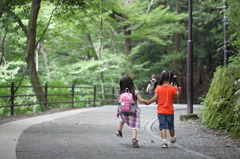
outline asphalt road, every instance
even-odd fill
[[[104,107],[92,109],[89,111],[48,121],[34,125],[24,130],[18,141],[16,149],[16,155],[18,159],[96,159],[105,159],[142,158],[146,159],[165,158],[173,159],[174,158],[194,159],[202,158],[194,153],[190,153],[177,147],[171,146],[167,149],[161,149],[161,141],[149,134],[149,122],[156,117],[156,106],[141,106],[142,113],[141,114],[141,129],[138,134],[138,137],[140,148],[133,148],[131,142],[131,130],[125,125],[123,132],[123,138],[120,138],[115,135],[119,120],[116,116],[116,107]]]
[[[86,159],[158,159],[162,158],[167,159],[198,159],[207,158],[205,159],[219,158],[219,153],[215,152],[214,149],[219,150],[214,145],[219,144],[218,137],[212,137],[214,140],[197,135],[201,132],[194,127],[187,125],[187,128],[176,120],[176,130],[178,134],[176,143],[172,145],[170,144],[168,149],[162,149],[161,146],[162,143],[159,134],[156,110],[156,106],[152,105],[148,106],[140,106],[141,112],[141,127],[139,133],[138,131],[139,148],[133,148],[131,141],[131,131],[125,124],[123,131],[123,138],[118,137],[114,134],[118,127],[119,120],[116,116],[116,106],[108,106],[93,108],[86,108],[73,110],[40,116],[24,119],[0,125],[0,159]],[[224,152],[237,159],[240,153],[236,147]],[[186,105],[175,105],[175,116],[179,117],[179,113],[186,111]],[[211,140],[213,146],[208,148],[204,144]],[[199,146],[204,146],[204,149]],[[202,144],[202,140],[205,142]]]

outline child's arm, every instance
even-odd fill
[[[147,100],[143,99],[139,93],[138,92],[137,97],[138,101],[141,103],[147,104]]]
[[[117,112],[116,116],[119,118],[120,113],[119,110],[119,104],[117,107]]]
[[[148,105],[154,102],[158,99],[158,95],[159,94],[155,93],[154,97],[147,102],[147,106]]]
[[[182,90],[181,87],[177,87],[177,92],[174,96],[174,100],[178,99],[180,95]]]
[[[149,92],[150,85],[149,83],[146,89],[146,92]]]

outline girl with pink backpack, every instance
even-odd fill
[[[147,104],[147,100],[142,99],[142,98],[139,93],[139,92],[134,86],[134,84],[131,78],[127,76],[123,76],[120,80],[120,93],[118,109],[117,114],[118,119],[120,116],[120,121],[119,123],[118,130],[116,133],[117,136],[121,137],[123,136],[122,131],[122,129],[125,123],[128,125],[132,132],[132,143],[134,148],[138,148],[139,146],[137,138],[137,131],[139,130],[140,126],[140,110],[137,103],[137,100],[142,103]],[[132,98],[132,99],[129,98],[133,97]]]

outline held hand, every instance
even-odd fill
[[[149,101],[147,101],[146,105],[149,105]]]
[[[144,100],[143,103],[147,105],[148,101],[146,100]]]
[[[176,89],[180,92],[183,90],[181,89],[183,88],[179,87]]]

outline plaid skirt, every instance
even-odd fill
[[[120,114],[121,118],[120,117],[121,121],[122,121],[128,125],[130,129],[135,129],[139,130],[140,128],[140,115],[137,111],[136,113],[133,113],[133,115],[128,115]]]

